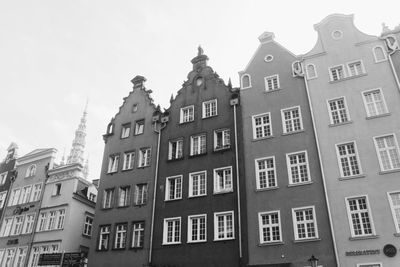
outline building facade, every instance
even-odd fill
[[[318,258],[320,266],[329,267],[336,266],[335,253],[324,191],[324,184],[318,159],[318,154],[307,96],[299,59],[293,54],[274,40],[274,33],[265,32],[259,37],[260,45],[244,70],[240,73],[244,156],[247,205],[249,266],[287,266],[302,267],[309,264],[308,259],[313,255]]]
[[[303,56],[303,64],[306,74],[306,84],[313,114],[323,173],[325,178],[328,198],[339,260],[338,266],[377,267],[398,265],[400,261],[399,254],[395,255],[400,246],[399,233],[399,213],[400,185],[397,178],[400,170],[400,156],[398,142],[400,126],[400,98],[398,85],[392,71],[383,39],[360,32],[354,25],[352,15],[332,14],[313,27],[318,33],[318,40],[313,49]]]
[[[0,164],[0,222],[2,221],[3,209],[5,208],[8,196],[9,196],[9,190],[12,183],[12,180],[15,179],[16,172],[14,171],[17,155],[18,146],[14,143],[11,143],[7,150],[7,154],[3,161]]]
[[[147,90],[144,86],[145,78],[137,75],[132,81],[134,90],[125,98],[123,104],[107,128],[107,132],[104,136],[105,144],[94,227],[95,235],[92,240],[89,256],[89,266],[97,267],[106,266],[122,266],[129,262],[130,266],[145,266],[149,262],[153,192],[155,172],[157,161],[158,138],[157,129],[159,123],[153,120],[153,114],[159,112],[150,96],[151,90]]]
[[[161,135],[159,167],[156,196],[153,250],[151,263],[153,267],[170,266],[240,266],[244,261],[245,257],[242,245],[244,238],[241,228],[244,223],[241,214],[241,192],[242,180],[238,168],[241,163],[236,141],[238,138],[237,129],[241,129],[239,99],[238,92],[223,82],[207,63],[208,58],[199,46],[198,56],[192,59],[193,68],[175,98],[171,98],[171,104],[167,111],[169,120]]]

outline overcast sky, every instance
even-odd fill
[[[135,75],[144,75],[147,79],[146,87],[152,90],[155,103],[167,109],[171,95],[179,90],[192,66],[190,61],[197,53],[199,43],[210,59],[208,64],[227,82],[230,77],[234,86],[239,86],[238,71],[244,69],[259,44],[258,37],[265,31],[274,31],[277,41],[296,54],[303,54],[312,49],[317,37],[313,26],[331,13],[355,14],[355,26],[367,34],[380,35],[383,21],[391,28],[400,23],[399,1],[272,1],[262,0],[258,1],[208,0],[204,1],[177,0],[117,1],[95,0],[70,1],[46,0],[34,1],[0,0],[0,112],[1,116],[0,135],[0,157],[4,157],[10,141],[18,142],[20,156],[37,148],[54,147],[58,149],[58,161],[65,150],[69,153],[72,141],[86,102],[89,97],[87,140],[86,150],[90,160],[90,180],[99,178],[104,144],[102,137],[108,123],[133,87],[130,81]]]

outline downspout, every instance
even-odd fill
[[[328,216],[330,224],[330,230],[331,232],[334,249],[336,262],[337,263],[337,267],[340,267],[340,263],[339,261],[337,247],[336,240],[333,227],[332,218],[330,207],[330,204],[327,192],[324,168],[321,155],[319,141],[318,134],[316,129],[316,125],[314,115],[313,109],[309,92],[309,89],[307,81],[307,77],[304,75],[304,79],[306,90],[307,97],[308,99],[313,128],[317,150],[318,157],[320,165],[321,171],[322,182],[327,206]],[[304,58],[302,61],[304,62]]]
[[[388,56],[391,68],[394,75],[397,87],[400,93],[400,84],[399,79],[398,77],[395,69],[393,63],[391,56],[397,51],[395,50],[393,51],[389,53],[388,52]]]

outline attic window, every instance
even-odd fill
[[[273,56],[271,55],[266,55],[264,59],[265,62],[271,62],[273,60]]]
[[[133,113],[137,112],[138,108],[138,103],[134,103],[136,104],[133,104],[132,109],[132,113]]]
[[[343,32],[339,30],[336,30],[332,32],[332,38],[336,40],[341,39],[343,36]]]

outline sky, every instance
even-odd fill
[[[49,0],[0,0],[0,112],[1,116],[0,133],[0,158],[5,157],[7,148],[11,142],[17,142],[21,156],[37,148],[54,148],[58,150],[56,162],[60,160],[64,152],[68,154],[87,99],[89,99],[88,111],[86,155],[89,159],[90,180],[100,178],[104,144],[102,137],[111,118],[115,115],[132,88],[131,79],[137,75],[146,76],[146,88],[153,90],[152,97],[163,108],[169,108],[169,98],[180,89],[192,67],[190,60],[197,55],[197,48],[200,44],[209,58],[209,64],[226,83],[230,77],[234,86],[239,86],[238,72],[244,69],[259,45],[258,37],[265,31],[275,32],[275,40],[296,54],[304,54],[314,46],[317,36],[313,26],[331,13],[354,14],[356,27],[367,34],[380,35],[383,21],[391,28],[400,24],[399,1],[326,1],[210,0],[195,1],[187,0],[150,0],[144,1],[128,0],[77,0],[73,1]]]

